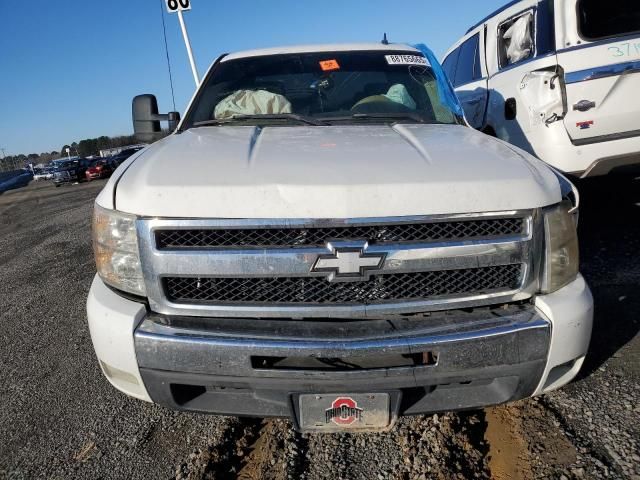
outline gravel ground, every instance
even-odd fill
[[[592,287],[596,301],[595,333],[589,356],[580,377],[568,387],[540,398],[478,411],[402,419],[393,431],[380,434],[300,435],[285,420],[242,419],[177,413],[127,398],[112,388],[99,372],[85,320],[85,299],[94,271],[89,238],[92,201],[104,182],[58,188],[42,182],[0,196],[0,386],[0,479],[60,478],[319,479],[391,479],[512,478],[535,479],[620,478],[640,479],[640,256],[640,182],[602,180],[582,182],[583,205],[581,221],[582,269]]]

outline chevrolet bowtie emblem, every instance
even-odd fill
[[[374,270],[379,270],[383,265],[386,258],[386,253],[366,253],[368,246],[368,242],[328,242],[327,247],[332,253],[319,256],[311,270],[312,273],[327,273],[329,281],[355,281],[368,279],[370,272]]]

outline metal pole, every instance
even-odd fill
[[[188,55],[196,87],[197,89],[200,85],[199,76],[195,62],[189,37],[187,31],[184,19],[182,9],[177,12]]]

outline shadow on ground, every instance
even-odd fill
[[[581,377],[588,376],[635,337],[640,330],[640,180],[627,177],[592,178],[577,182],[582,198],[580,223],[581,269],[593,292],[595,303],[594,328],[589,353]]]

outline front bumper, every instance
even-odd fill
[[[96,278],[92,287],[88,304],[89,322],[94,345],[104,373],[115,386],[126,393],[176,409],[220,414],[288,417],[297,422],[298,395],[306,393],[332,393],[389,392],[393,416],[472,408],[520,399],[561,386],[575,376],[585,356],[591,332],[592,298],[582,277],[555,294],[537,298],[535,305],[436,313],[422,317],[349,321],[318,321],[183,318],[151,314],[141,305],[118,296]],[[380,365],[381,358],[397,359],[415,355],[432,361],[410,365]],[[305,359],[332,361],[328,368],[304,368]],[[276,366],[282,358],[295,360],[288,366]]]
[[[550,324],[530,310],[515,308],[507,312],[439,314],[420,319],[376,320],[345,322],[216,320],[194,323],[192,319],[147,317],[135,332],[135,346],[142,377],[153,400],[173,408],[206,412],[263,416],[289,416],[295,419],[296,397],[302,393],[335,393],[388,392],[397,398],[397,415],[460,409],[505,402],[528,396],[534,392],[545,367],[550,337]],[[418,366],[391,367],[393,361],[417,354],[433,360]],[[321,359],[335,364],[324,369],[302,367],[308,358]],[[383,354],[391,363],[373,368],[364,367]],[[270,365],[271,359],[289,359],[289,366],[277,369]]]

